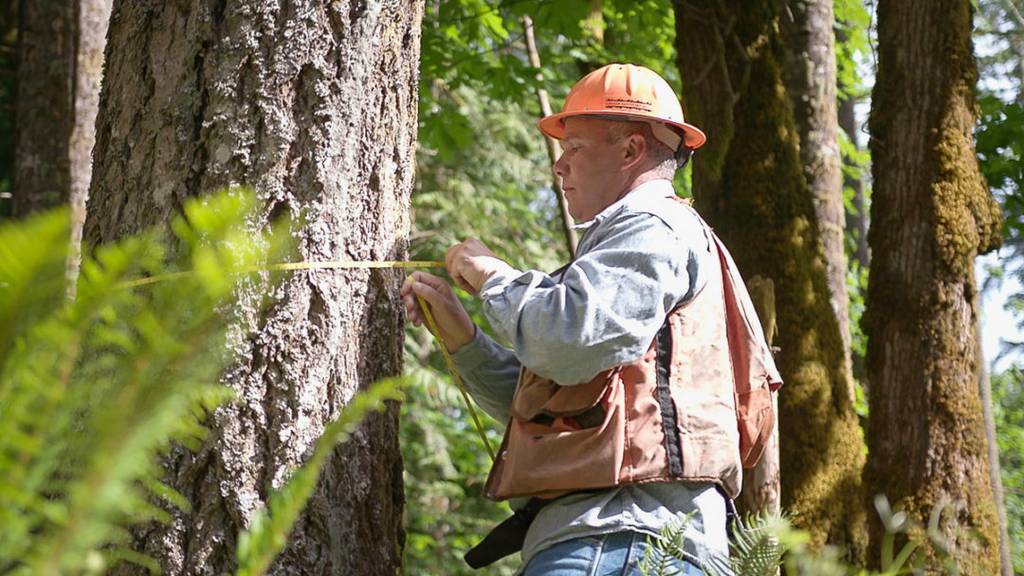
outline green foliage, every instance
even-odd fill
[[[1000,262],[987,270],[986,287],[999,284],[1006,275],[1015,276],[1019,282],[1024,280],[1024,165],[1024,26],[1020,18],[1024,7],[1019,0],[983,0],[978,3],[978,45],[982,52],[979,58],[979,103],[981,112],[975,134],[980,168],[1002,208],[1004,217],[1003,240]],[[1016,316],[1020,328],[1024,330],[1024,297],[1017,293],[1009,299],[1006,308]],[[1024,342],[1009,342],[1005,344],[1007,351],[1024,352]]]
[[[868,57],[871,49],[868,31],[871,24],[871,17],[863,0],[835,0],[833,7],[837,30],[836,46],[837,84],[839,99],[844,100],[851,97],[857,99],[866,96],[868,91],[858,71],[858,64]]]
[[[1002,208],[1004,220],[1003,233],[1003,244],[1005,257],[1000,264],[990,271],[990,282],[999,280],[1006,274],[1014,275],[1020,283],[1024,284],[1024,104],[1016,102],[1005,102],[996,96],[991,94],[980,97],[981,114],[976,132],[978,157],[981,170]],[[1019,328],[1024,329],[1024,296],[1016,294],[1008,298],[1007,307],[1017,317]],[[1024,352],[1024,342],[1006,342],[1006,348]]]
[[[254,241],[243,225],[251,203],[244,194],[231,194],[189,203],[173,225],[180,246],[171,265],[157,233],[148,233],[100,248],[83,262],[75,300],[65,300],[63,279],[68,232],[66,211],[56,211],[0,227],[0,572],[15,574],[57,574],[102,573],[111,563],[123,558],[156,569],[155,562],[127,549],[127,526],[149,520],[167,521],[166,504],[188,509],[188,501],[162,482],[157,456],[175,440],[195,449],[205,432],[201,423],[207,412],[230,396],[230,391],[217,383],[225,357],[223,318],[215,310],[230,299],[236,277],[230,271],[248,268],[283,250],[284,242],[269,235]],[[156,275],[193,268],[200,273],[129,289],[123,284],[131,278]]]
[[[886,498],[878,495],[874,502],[886,531],[879,563],[881,570],[877,572],[845,564],[841,558],[841,551],[833,546],[811,549],[809,532],[794,528],[785,515],[763,514],[736,522],[730,548],[730,568],[736,576],[771,576],[780,570],[787,575],[843,576],[849,574],[864,576],[889,576],[925,573],[925,552],[940,559],[943,574],[959,575],[959,569],[939,528],[939,518],[947,507],[938,505],[932,512],[928,527],[915,526],[902,511],[892,511]],[[666,526],[648,548],[640,567],[643,576],[671,576],[678,573],[672,562],[684,559],[684,534],[690,519],[683,516],[679,521]],[[895,542],[902,535],[908,535],[898,553],[894,553]],[[719,571],[709,564],[702,569],[710,576],[718,576]]]
[[[1013,568],[1015,573],[1024,573],[1024,370],[1020,367],[1015,367],[992,377],[993,406],[998,440],[1002,479],[1004,491],[1008,533],[1010,537]]]
[[[312,458],[292,474],[285,486],[271,494],[265,507],[255,514],[248,529],[240,534],[237,551],[238,569],[236,573],[240,576],[257,576],[265,573],[270,564],[287,543],[287,537],[315,488],[321,471],[335,446],[345,441],[361,422],[368,412],[382,409],[385,400],[399,400],[401,379],[388,379],[377,383],[367,391],[357,394],[345,408],[339,417],[325,429],[323,434],[316,444]]]
[[[779,565],[784,549],[782,545],[773,535],[777,533],[782,529],[784,520],[781,516],[765,516],[763,520],[753,522],[737,519],[734,529],[734,540],[731,545],[731,559],[734,571],[740,574],[764,576],[770,576]]]
[[[415,368],[407,378],[406,401],[403,405],[401,431],[407,501],[405,565],[407,574],[431,574],[464,575],[476,574],[462,559],[462,555],[479,541],[490,529],[511,514],[506,504],[498,505],[483,498],[483,484],[490,467],[490,461],[462,405],[458,392],[439,368]],[[488,574],[511,576],[518,565],[518,558],[512,557],[489,568]],[[502,430],[491,418],[484,418],[490,443],[495,446],[499,445]],[[410,334],[406,341],[414,344],[423,332]]]
[[[672,576],[680,572],[675,566],[680,560],[685,558],[685,532],[692,521],[693,514],[685,515],[680,515],[661,530],[658,537],[652,542],[650,538],[643,558],[639,566],[640,573],[644,576]]]

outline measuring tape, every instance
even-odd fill
[[[238,273],[248,273],[262,271],[287,271],[329,269],[393,269],[416,268],[440,268],[445,266],[445,262],[437,261],[325,261],[323,262],[292,262],[250,267],[239,269]],[[416,299],[424,313],[427,326],[439,347],[453,381],[460,392],[479,436],[493,464],[495,460],[495,454],[486,436],[483,425],[471,400],[459,373],[444,341],[428,303],[417,294]],[[119,284],[120,288],[132,288],[187,277],[194,275],[195,271],[181,271],[132,280]]]
[[[263,266],[255,266],[237,269],[237,273],[250,273],[262,271],[286,271],[328,269],[351,269],[440,268],[445,266],[445,262],[437,261],[325,261],[321,262],[290,262],[274,264]],[[188,277],[194,275],[195,271],[181,271],[137,279],[119,284],[120,288],[131,288],[160,282]]]

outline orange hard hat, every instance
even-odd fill
[[[645,121],[651,124],[656,137],[676,152],[681,134],[682,140],[690,150],[698,148],[706,142],[706,135],[698,128],[685,122],[681,105],[670,85],[657,73],[645,67],[629,64],[609,64],[590,73],[577,82],[566,98],[562,112],[544,117],[538,124],[539,129],[547,135],[560,140],[564,135],[564,120],[569,117],[585,115],[619,117],[630,120]]]

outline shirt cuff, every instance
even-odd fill
[[[491,343],[489,338],[483,330],[474,325],[475,333],[473,339],[461,346],[458,350],[451,354],[452,359],[458,369],[463,372],[467,372],[478,369],[489,357],[488,351]]]

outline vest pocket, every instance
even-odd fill
[[[577,417],[566,416],[554,417],[548,425],[512,417],[507,434],[507,443],[499,457],[495,476],[489,479],[488,496],[499,500],[519,496],[553,495],[578,490],[608,487],[618,484],[623,455],[625,421],[622,402],[623,386],[619,378],[611,378],[597,404],[603,408],[603,419],[594,426],[584,427]]]
[[[617,367],[600,373],[587,382],[569,386],[562,386],[549,379],[539,376],[524,368],[513,400],[512,409],[512,417],[525,421],[543,421],[542,415],[552,419],[574,416],[586,418],[585,414],[591,409],[600,404],[606,395],[609,384],[615,380],[621,369]],[[582,422],[582,427],[590,427]]]

